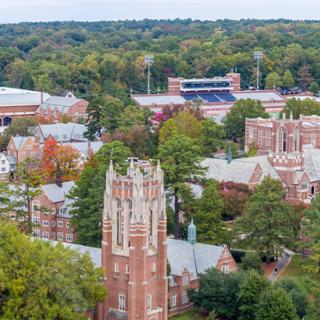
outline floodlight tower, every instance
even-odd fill
[[[147,89],[147,93],[150,94],[150,66],[153,64],[154,60],[154,56],[152,55],[146,55],[145,58],[145,63],[147,64],[148,72],[148,76]]]
[[[257,62],[256,79],[256,90],[259,90],[260,67],[260,61],[262,60],[263,56],[263,52],[261,51],[254,51],[254,58]]]

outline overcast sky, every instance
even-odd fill
[[[0,23],[27,21],[43,21],[66,20],[91,21],[98,20],[121,20],[125,19],[162,18],[183,18],[204,19],[213,20],[225,18],[239,19],[242,18],[279,18],[302,19],[320,19],[320,0],[0,0]]]

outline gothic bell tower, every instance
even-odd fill
[[[131,161],[126,176],[118,176],[111,163],[106,175],[106,188],[104,198],[103,225],[102,258],[105,285],[109,293],[103,305],[101,320],[127,319],[132,320],[168,320],[167,312],[168,296],[167,273],[166,213],[165,208],[165,195],[163,179],[163,172],[158,161],[157,166],[143,172]]]

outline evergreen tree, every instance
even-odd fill
[[[223,234],[224,230],[223,225],[221,219],[224,205],[219,193],[217,189],[217,182],[214,180],[209,180],[201,198],[198,202],[194,216],[193,216],[195,225],[197,226],[197,238],[199,242],[213,244],[221,244],[223,241]]]
[[[185,136],[178,135],[171,138],[159,146],[159,158],[162,163],[162,167],[165,173],[165,183],[171,192],[174,198],[175,216],[175,238],[179,239],[179,217],[181,205],[179,201],[179,195],[185,188],[185,183],[190,181],[203,174],[204,169],[200,166],[201,158],[201,150],[199,146],[195,144],[193,139]]]
[[[71,211],[72,219],[77,235],[77,242],[83,245],[95,246],[99,247],[101,243],[101,225],[103,206],[103,199],[105,188],[105,175],[111,159],[114,163],[114,168],[122,173],[125,168],[125,161],[130,154],[130,150],[117,140],[102,147],[85,167],[81,172],[80,177],[75,186],[71,191],[69,197],[74,199],[73,208]]]

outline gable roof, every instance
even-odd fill
[[[14,144],[17,149],[21,148],[21,147],[28,139],[32,139],[34,142],[35,138],[36,137],[30,136],[23,137],[21,136],[15,136],[17,137],[12,137],[13,141]]]
[[[320,180],[320,149],[314,148],[313,145],[305,145],[303,146],[304,156],[305,154],[304,161],[304,168],[308,173],[310,177],[311,181],[315,181]]]
[[[77,103],[81,101],[82,100],[74,97],[70,97],[66,96],[66,97],[57,96],[53,96],[44,101],[46,102],[44,102],[41,106],[46,111],[50,109],[52,111],[58,110],[59,112],[64,113],[66,112],[73,106]]]
[[[68,182],[66,182],[62,183],[62,187],[60,187],[56,184],[50,184],[42,185],[41,188],[42,190],[46,195],[50,201],[54,203],[61,202],[65,201],[67,198],[67,196],[74,184],[73,180]]]
[[[207,269],[216,267],[219,260],[224,250],[224,246],[217,246],[199,243],[193,245],[184,240],[167,239],[167,247],[168,259],[171,269],[171,273],[174,275],[181,276],[185,271],[189,272],[192,278],[196,277],[200,274],[205,272]]]
[[[0,88],[0,108],[2,107],[15,106],[37,106],[41,105],[41,100],[43,99],[47,99],[51,96],[47,93],[44,93],[32,91],[21,90],[17,89],[5,88]],[[2,90],[2,89],[6,89],[7,90]]]
[[[84,136],[84,134],[87,130],[86,126],[82,124],[72,123],[58,123],[54,124],[38,125],[44,139],[48,138],[49,136],[53,137],[56,141],[61,142],[68,142],[72,140],[87,141],[87,140]]]
[[[253,157],[237,159],[232,160],[229,164],[227,160],[212,158],[206,158],[202,161],[201,166],[207,168],[206,177],[208,179],[214,179],[218,181],[232,181],[238,183],[248,184],[258,164],[260,165],[262,171],[262,175],[259,181],[262,181],[265,176],[270,176],[275,179],[280,179],[279,175],[270,163],[267,155]]]

